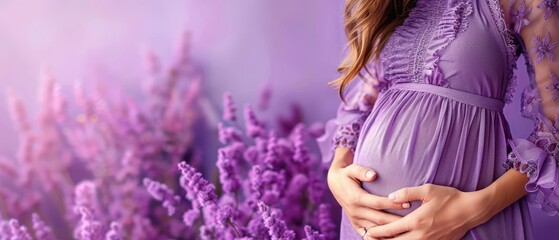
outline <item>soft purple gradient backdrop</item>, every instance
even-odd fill
[[[120,1],[71,1],[52,0],[48,1],[0,1],[0,89],[3,95],[9,89],[13,89],[22,97],[33,114],[38,106],[36,97],[39,69],[47,63],[59,82],[67,89],[76,81],[102,79],[108,76],[112,79],[121,79],[114,85],[138,92],[144,72],[141,51],[147,47],[152,49],[165,60],[172,58],[173,47],[184,29],[191,30],[193,38],[193,56],[205,69],[205,87],[209,92],[215,107],[219,106],[223,91],[230,91],[240,103],[256,102],[259,89],[268,82],[272,84],[273,94],[270,110],[281,115],[288,115],[290,104],[296,102],[302,104],[305,120],[310,123],[332,117],[338,103],[337,94],[325,84],[337,76],[335,69],[340,60],[344,41],[342,18],[343,1],[326,3],[318,0],[299,1],[295,0],[270,1],[254,0],[225,1],[221,0],[172,0],[161,2],[124,0]],[[519,82],[513,103],[504,108],[515,137],[528,136],[533,124],[527,119],[520,118],[519,103],[521,87],[528,83],[522,58],[518,68]],[[17,144],[17,137],[9,119],[4,98],[0,98],[0,153],[13,155]],[[559,218],[545,216],[535,209],[532,214],[536,239],[551,239],[559,234]]]

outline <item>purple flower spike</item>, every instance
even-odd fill
[[[25,226],[20,225],[18,221],[14,219],[12,219],[9,221],[9,225],[11,230],[11,236],[10,240],[32,240],[32,239]]]
[[[257,202],[258,211],[262,217],[264,224],[268,229],[268,232],[272,240],[289,240],[295,238],[295,233],[291,230],[287,229],[286,223],[282,219],[281,213],[276,209],[270,207],[262,202]]]
[[[254,138],[255,137],[265,137],[265,127],[263,123],[258,119],[257,118],[254,112],[250,106],[246,104],[244,112],[245,120],[247,135]]]
[[[86,207],[90,210],[91,210],[95,209],[97,196],[96,187],[95,183],[92,181],[81,181],[75,188],[75,205],[78,207]]]
[[[327,239],[335,239],[337,235],[336,230],[336,225],[333,220],[332,215],[331,217],[330,206],[327,204],[320,204],[319,207],[317,214],[319,230],[326,238]]]
[[[525,0],[522,0],[522,1],[518,9],[512,8],[511,11],[511,20],[514,24],[514,29],[516,33],[519,33],[522,28],[523,27],[529,24],[529,20],[527,18],[531,12],[532,8],[527,8],[526,5]]]
[[[180,179],[180,183],[183,188],[187,191],[187,198],[191,197],[196,199],[202,208],[210,204],[216,204],[217,197],[215,193],[215,186],[202,177],[202,174],[198,172],[191,166],[184,162],[182,162],[177,165],[181,171],[182,175]]]
[[[184,224],[188,227],[192,227],[197,219],[198,219],[200,215],[200,211],[196,208],[193,208],[193,209],[186,211],[183,215],[183,220]]]
[[[117,222],[111,222],[110,229],[106,234],[105,239],[106,240],[120,240],[124,239],[121,225]]]
[[[300,124],[296,126],[295,131],[295,137],[294,141],[295,149],[295,153],[293,157],[294,161],[300,164],[306,164],[308,163],[310,159],[309,154],[307,148],[305,144],[305,136],[304,125]]]
[[[11,236],[11,229],[8,221],[3,220],[0,215],[0,236],[9,239]],[[1,237],[0,239],[2,239]]]
[[[240,153],[235,153],[235,148],[227,147],[219,149],[218,154],[218,159],[216,164],[219,170],[220,174],[220,181],[223,187],[224,192],[229,193],[235,193],[240,188],[241,184],[238,174],[237,166],[239,162]]]
[[[539,9],[545,9],[545,13],[544,18],[546,20],[554,14],[558,17],[559,17],[559,5],[557,2],[557,0],[542,0],[542,1],[538,6]]]
[[[51,240],[55,239],[52,234],[52,232],[51,228],[44,223],[37,214],[33,213],[32,216],[32,223],[36,238],[42,240]]]
[[[554,102],[558,97],[559,99],[559,77],[552,72],[550,72],[550,76],[553,82],[548,86],[545,88],[553,91],[553,98]]]
[[[538,36],[534,36],[532,40],[536,41],[536,45],[532,48],[531,52],[537,54],[536,58],[536,62],[537,64],[544,60],[544,57],[547,57],[550,61],[554,61],[554,52],[553,54],[554,49],[558,46],[558,42],[557,41],[553,42],[551,42],[551,36],[549,32],[548,32],[544,38],[542,39]]]
[[[92,213],[88,208],[84,207],[78,207],[78,211],[81,216],[80,221],[76,230],[76,238],[80,240],[101,240],[101,232],[102,226],[100,222],[96,220]]]
[[[311,226],[305,225],[304,229],[306,237],[305,240],[325,240],[325,237],[317,231],[314,231]]]
[[[166,185],[162,183],[152,180],[148,178],[144,178],[143,183],[147,190],[147,191],[154,199],[162,202],[162,206],[167,209],[168,216],[174,215],[176,208],[180,201],[180,197],[174,194],[172,190]]]
[[[242,142],[241,132],[238,130],[232,127],[225,127],[222,122],[218,123],[218,129],[219,139],[222,144],[228,144],[232,142]]]
[[[267,152],[264,161],[266,164],[270,164],[272,166],[276,166],[279,162],[280,161],[278,152],[277,139],[275,132],[271,131],[269,135],[269,136],[267,144]]]
[[[229,92],[225,92],[223,96],[223,107],[224,105],[223,118],[225,120],[232,121],[236,121],[236,113],[237,109],[234,101],[231,94]]]

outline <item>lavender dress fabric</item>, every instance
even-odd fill
[[[348,93],[348,103],[339,105],[337,117],[327,124],[326,133],[319,142],[323,150],[324,161],[330,161],[335,147],[346,147],[354,150],[354,163],[374,169],[380,174],[376,181],[362,185],[369,193],[384,196],[400,188],[430,183],[455,187],[463,191],[475,191],[488,186],[511,168],[527,174],[530,180],[526,187],[530,194],[508,207],[484,224],[470,230],[462,239],[533,239],[531,221],[528,204],[533,204],[550,215],[555,215],[559,209],[559,199],[558,142],[559,118],[555,118],[559,101],[559,61],[553,58],[559,55],[559,2],[554,0],[418,0],[407,19],[392,34],[379,59],[368,63],[373,73],[355,80]],[[510,102],[516,82],[514,74],[517,60],[521,55],[525,57],[530,78],[521,94],[522,102],[518,114],[534,120],[534,131],[525,138],[512,139],[508,123],[502,111],[504,105]],[[340,239],[362,239],[343,214]],[[404,216],[420,206],[414,201],[410,209],[386,211]],[[373,105],[366,102],[376,91],[378,95]]]

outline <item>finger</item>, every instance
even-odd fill
[[[354,229],[359,235],[359,236],[363,236],[366,231],[365,228],[368,232],[369,227],[376,226],[376,224],[370,221],[363,219],[355,219],[350,221]]]
[[[388,195],[388,199],[396,203],[401,203],[413,201],[418,200],[422,201],[428,198],[428,193],[431,186],[430,184],[424,184],[424,185],[413,187],[409,187],[403,188],[391,193]]]
[[[377,225],[383,225],[397,221],[401,219],[402,217],[398,215],[393,214],[375,210],[367,208],[359,208],[355,209],[355,214],[353,217],[357,219],[364,220],[366,220],[373,223]]]
[[[394,202],[389,199],[386,197],[381,197],[374,195],[373,195],[363,190],[363,192],[365,192],[365,195],[363,195],[358,198],[359,200],[358,204],[364,206],[378,210],[393,209],[406,209],[412,206],[410,204],[409,202],[400,203]],[[357,193],[360,194],[362,193]]]
[[[348,175],[349,176],[357,180],[367,182],[373,181],[377,178],[377,173],[372,169],[368,168],[355,164],[351,164],[345,168],[345,172],[346,170]]]
[[[392,237],[396,235],[404,233],[411,230],[411,229],[408,218],[405,217],[397,221],[383,225],[378,226],[370,229],[366,232],[369,237],[377,238],[386,237]]]
[[[402,240],[415,239],[419,239],[421,238],[417,236],[411,231],[391,237],[380,238],[380,239],[387,240]]]

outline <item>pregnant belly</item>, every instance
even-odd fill
[[[493,179],[496,160],[506,153],[498,151],[500,145],[504,150],[504,136],[498,134],[502,129],[500,124],[501,116],[497,112],[459,102],[431,93],[398,90],[400,91],[389,91],[379,97],[375,106],[363,127],[356,151],[354,163],[374,169],[379,175],[375,181],[362,184],[363,188],[374,195],[386,196],[390,193],[404,187],[418,186],[427,183],[456,187],[464,191],[473,191],[490,184]],[[386,211],[400,215],[405,215],[417,208],[421,204],[415,201],[410,209]]]

